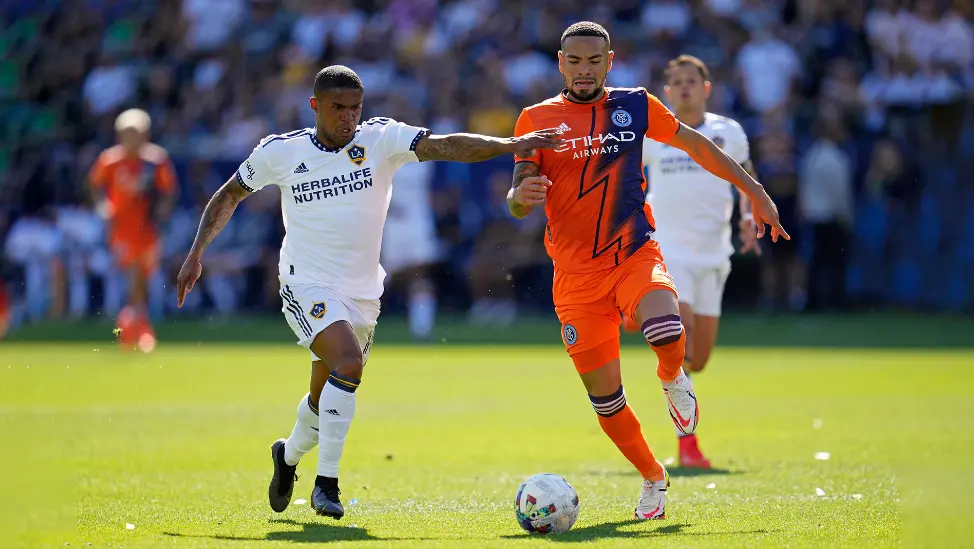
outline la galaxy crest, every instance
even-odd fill
[[[311,316],[316,319],[322,319],[325,315],[327,311],[326,306],[324,302],[315,302],[312,306],[310,313]]]
[[[357,166],[361,166],[366,160],[366,150],[362,145],[355,144],[347,149],[347,154],[351,162]]]

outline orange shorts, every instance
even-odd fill
[[[620,265],[612,269],[588,273],[567,273],[559,270],[556,265],[553,286],[553,299],[556,313],[562,326],[562,338],[579,374],[588,373],[619,357],[620,347],[619,343],[621,318],[620,313],[628,318],[636,318],[635,311],[642,298],[650,291],[664,289],[677,294],[675,285],[666,268],[656,242],[650,241]]]
[[[126,270],[137,270],[145,276],[157,269],[160,253],[158,241],[142,239],[131,239],[116,237],[111,240],[111,248],[114,256],[120,267]]]

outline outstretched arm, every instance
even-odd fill
[[[239,203],[251,193],[242,186],[235,178],[231,178],[213,195],[204,210],[196,237],[189,253],[178,275],[177,282],[177,305],[181,307],[187,294],[193,287],[201,274],[202,268],[200,262],[204,250],[216,237],[228,222]]]
[[[739,194],[739,211],[740,215],[739,228],[739,232],[741,243],[741,253],[745,254],[751,251],[760,256],[762,252],[757,239],[756,228],[751,211],[751,201],[743,192]],[[752,161],[749,159],[741,164],[744,169],[753,179],[757,180],[757,176]]]
[[[737,162],[709,139],[693,129],[681,123],[676,134],[663,142],[686,152],[695,162],[715,175],[731,183],[751,200],[754,221],[757,226],[758,237],[763,236],[765,223],[771,226],[772,241],[776,241],[779,235],[789,239],[790,237],[781,225],[778,219],[777,208],[765,191],[763,186],[754,179],[742,165]]]
[[[764,192],[763,186],[758,183],[742,166],[709,139],[693,129],[681,123],[678,131],[665,143],[687,152],[694,161],[718,177],[729,182],[738,188],[744,195],[751,197]]]
[[[471,163],[487,160],[508,153],[512,153],[522,156],[528,156],[537,148],[556,148],[561,142],[555,138],[556,130],[541,130],[518,137],[498,138],[475,134],[459,133],[444,135],[428,135],[420,139],[415,148],[415,153],[420,161],[440,160]]]

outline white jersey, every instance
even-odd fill
[[[692,160],[686,152],[671,146],[645,138],[643,148],[643,161],[648,171],[649,191],[647,195],[656,223],[654,238],[659,242],[665,260],[701,267],[715,267],[727,262],[733,251],[730,222],[734,203],[732,185],[712,174]],[[749,160],[749,143],[742,127],[732,119],[706,112],[703,124],[695,129],[710,139],[740,164]]]
[[[391,199],[393,175],[405,163],[419,161],[414,151],[418,142],[429,131],[386,118],[374,118],[358,126],[351,142],[339,149],[330,149],[317,139],[314,127],[264,138],[236,173],[237,182],[252,193],[271,183],[280,186],[285,235],[280,255],[279,269],[282,280],[297,283],[313,283],[336,291],[351,299],[377,299],[382,295],[385,273],[380,264],[382,233]]]

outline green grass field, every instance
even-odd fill
[[[630,521],[640,480],[602,433],[567,356],[558,346],[383,346],[380,339],[369,362],[342,467],[342,489],[348,512],[341,522],[316,517],[307,504],[294,504],[283,514],[273,514],[266,503],[270,442],[289,433],[298,400],[307,387],[307,354],[292,344],[162,344],[152,355],[124,354],[105,344],[8,343],[0,345],[0,479],[0,547],[282,547],[292,543],[331,543],[341,547],[517,547],[580,542],[601,547],[841,547],[961,547],[974,545],[974,387],[974,351],[720,348],[709,371],[695,379],[702,410],[701,443],[719,468],[705,475],[673,468],[667,520],[647,524]],[[546,538],[528,537],[514,521],[513,498],[521,480],[538,471],[560,473],[576,486],[581,502],[580,520],[569,534]],[[647,347],[629,346],[623,352],[625,387],[652,447],[661,459],[675,455],[676,442],[654,371],[655,359]],[[313,452],[300,466],[295,498],[309,498],[316,460]],[[816,452],[830,452],[830,460],[815,460]]]

